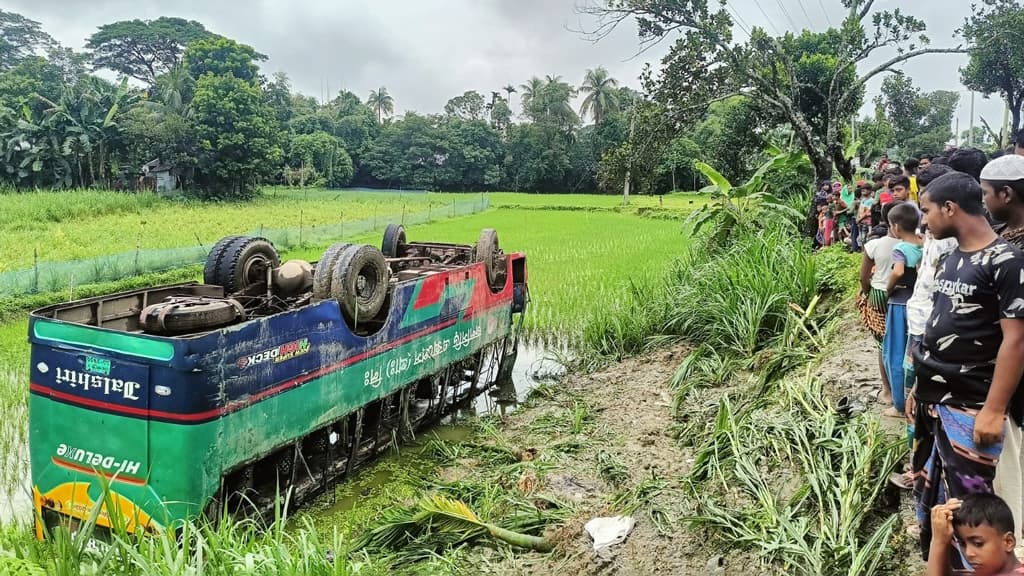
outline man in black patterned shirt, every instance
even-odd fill
[[[993,232],[985,215],[980,184],[967,174],[952,173],[935,180],[928,187],[920,202],[929,229],[936,239],[956,237],[960,245],[939,265],[935,280],[936,291],[921,347],[914,354],[918,367],[913,464],[918,517],[922,530],[922,553],[927,555],[930,543],[930,510],[945,500],[979,492],[991,492],[1009,412],[1019,419],[1022,406],[1012,401],[1024,369],[1024,255]],[[959,553],[950,556],[962,564]]]

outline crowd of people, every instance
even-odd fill
[[[909,159],[897,166],[883,158],[872,181],[822,183],[813,201],[818,218],[817,245],[841,243],[862,254],[858,306],[862,319],[879,343],[880,401],[886,404],[885,416],[905,419],[912,455],[904,470],[893,473],[891,481],[914,494],[922,556],[929,562],[928,574],[951,574],[964,569],[980,575],[1024,574],[1018,558],[1024,512],[1024,441],[1024,386],[1018,386],[1024,372],[1024,133],[1015,149],[992,160],[976,148],[955,149],[938,156]]]

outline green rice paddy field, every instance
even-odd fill
[[[308,232],[320,227],[360,222],[381,229],[389,219],[416,221],[445,219],[450,216],[454,205],[457,213],[467,213],[488,200],[491,207],[557,208],[610,210],[623,204],[620,196],[555,194],[551,195],[505,193],[479,194],[378,192],[272,188],[254,201],[242,203],[210,203],[165,199],[149,193],[127,193],[97,191],[3,193],[0,210],[0,272],[31,267],[36,257],[41,261],[67,261],[147,249],[175,248],[211,244],[226,235],[255,233],[262,229],[304,229]],[[653,197],[632,197],[630,211],[658,207],[683,213],[705,202],[700,196],[679,194],[660,199]]]

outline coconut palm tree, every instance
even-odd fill
[[[391,115],[394,110],[394,102],[393,98],[388,92],[386,87],[382,86],[377,90],[371,90],[366,104],[376,111],[378,118],[378,123],[382,123],[383,115]]]
[[[562,79],[561,75],[547,75],[544,87],[544,116],[556,120],[562,127],[567,127],[576,123],[578,119],[569,101],[576,95],[576,89]]]
[[[507,101],[511,107],[511,94],[517,92],[517,88],[510,83],[502,88],[507,94]]]
[[[186,66],[178,65],[156,79],[156,91],[159,99],[168,112],[172,112],[184,117],[190,116],[185,102],[190,99],[191,93],[194,89],[195,82]]]
[[[610,76],[607,70],[603,67],[587,70],[580,91],[586,95],[580,109],[580,115],[585,117],[589,113],[591,113],[595,124],[599,124],[608,111],[618,110],[619,105],[617,93],[618,81]]]
[[[521,103],[525,112],[535,100],[541,99],[545,85],[545,81],[535,76],[526,83],[520,85],[521,97]]]

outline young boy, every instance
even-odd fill
[[[917,278],[917,268],[922,256],[922,243],[916,232],[920,224],[917,208],[910,203],[904,202],[893,206],[888,215],[890,234],[899,241],[892,248],[892,268],[887,283],[887,308],[885,333],[882,344],[882,353],[885,371],[887,375],[894,405],[882,412],[884,416],[903,419],[905,412],[904,372],[903,367],[908,335],[907,330],[906,304],[912,294]]]
[[[874,193],[872,189],[866,185],[859,189],[860,194],[859,205],[857,215],[857,224],[859,227],[859,237],[862,244],[866,242],[871,228],[871,209],[875,201],[873,197]]]
[[[816,207],[817,230],[815,238],[815,245],[818,247],[822,247],[826,246],[826,218],[827,204],[821,204]]]
[[[896,203],[901,203],[910,201],[910,196],[911,182],[909,178],[900,174],[899,176],[895,176],[889,180],[889,186],[892,196],[892,201]],[[916,202],[914,204],[916,207]]]
[[[826,213],[827,220],[825,234],[825,246],[830,246],[831,244],[842,240],[841,229],[842,229],[841,222],[842,215],[846,213],[847,205],[841,200],[841,191],[834,191],[831,196]]]
[[[927,226],[936,239],[955,237],[960,245],[938,266],[932,310],[920,348],[913,353],[917,367],[915,439],[912,468],[917,475],[914,492],[921,529],[922,554],[930,550],[931,535],[928,520],[931,509],[948,498],[961,498],[970,493],[992,492],[996,464],[1001,454],[1008,410],[1018,408],[1010,404],[1024,369],[1024,255],[993,232],[986,218],[980,185],[971,175],[952,172],[930,183],[921,200]]]
[[[860,273],[861,297],[867,301],[861,310],[865,320],[879,344],[879,369],[882,382],[879,401],[885,404],[892,402],[891,391],[881,347],[883,341],[886,322],[885,315],[887,311],[887,292],[892,266],[893,247],[900,241],[888,232],[886,235],[868,241],[865,245]]]
[[[951,499],[947,503],[935,506],[931,513],[931,530],[933,535],[926,576],[950,576],[954,573],[950,556],[954,553],[969,563],[975,576],[1008,576],[1024,574],[1024,569],[1014,552],[1016,541],[1013,517],[1005,502],[995,495],[982,493],[964,496],[963,500]],[[953,547],[955,539],[959,549]]]
[[[935,291],[935,274],[941,260],[948,254],[954,250],[957,244],[955,238],[936,240],[923,222],[924,238],[921,260],[918,267],[918,274],[912,295],[906,305],[908,336],[907,348],[904,357],[904,389],[907,393],[906,414],[911,442],[913,438],[914,411],[913,388],[916,382],[916,369],[913,359],[913,353],[920,345],[932,308],[932,298]],[[918,177],[922,195],[926,190],[929,184],[938,178],[954,171],[947,165],[933,164],[921,170]],[[910,473],[898,476],[897,485],[907,490],[913,489],[914,474]]]

